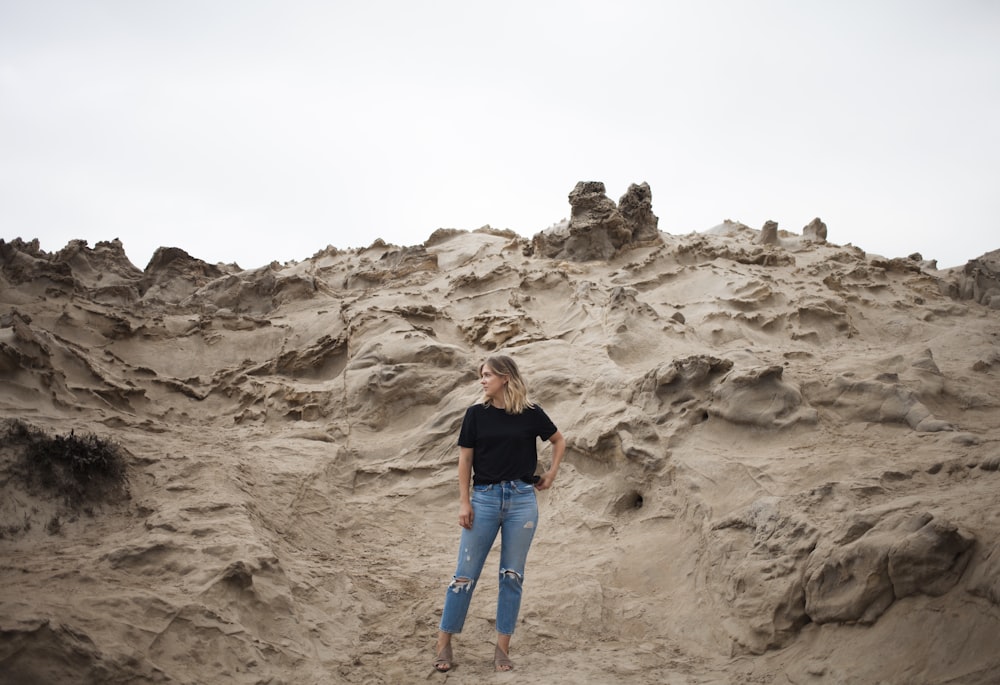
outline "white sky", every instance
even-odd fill
[[[830,240],[891,257],[917,253],[951,267],[1000,246],[1000,7],[996,0],[712,0],[667,1],[285,0],[0,0],[0,238],[39,238],[45,251],[57,251],[71,239],[122,240],[129,258],[142,269],[157,246],[177,246],[208,262],[236,262],[245,268],[307,258],[325,246],[364,247],[376,240],[416,246],[440,226],[472,230],[487,223],[528,237],[569,215],[568,194],[579,180],[601,180],[616,202],[631,182],[649,182],[661,231],[678,234],[708,229],[728,218],[758,228],[769,219],[796,233],[816,215],[828,223]]]

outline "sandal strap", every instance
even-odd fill
[[[452,663],[452,658],[453,660],[451,645],[449,644],[440,651],[437,655],[434,665],[437,670],[442,671],[450,670]],[[442,669],[437,667],[445,665],[449,668]]]
[[[514,666],[508,655],[497,645],[495,648],[494,664],[496,669],[499,670],[501,666],[510,667],[504,670],[513,670]]]

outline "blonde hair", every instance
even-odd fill
[[[507,355],[497,355],[489,357],[480,365],[479,370],[480,376],[484,367],[488,367],[495,373],[506,378],[508,382],[504,387],[504,407],[506,412],[510,414],[521,414],[525,409],[534,407],[534,403],[528,399],[526,385],[514,360]],[[491,401],[484,396],[483,403],[487,404]]]

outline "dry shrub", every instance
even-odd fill
[[[92,434],[77,436],[72,430],[65,436],[52,436],[21,421],[13,420],[8,422],[6,440],[12,446],[19,447],[20,455],[17,464],[17,471],[31,488],[39,488],[61,497],[68,506],[77,507],[92,503],[120,501],[129,497],[124,450],[116,443]]]

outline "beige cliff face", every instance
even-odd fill
[[[525,577],[525,600],[511,652],[523,676],[540,683],[994,683],[1000,676],[1000,515],[1000,315],[995,252],[946,273],[914,259],[886,259],[832,243],[818,218],[801,237],[768,226],[768,235],[731,221],[700,235],[657,234],[646,188],[638,187],[598,241],[580,221],[531,242],[505,230],[439,231],[421,246],[320,251],[307,260],[250,270],[205,263],[177,248],[160,250],[144,271],[130,264],[119,243],[73,243],[55,255],[18,240],[0,244],[0,415],[53,434],[92,433],[119,443],[127,458],[129,496],[73,506],[19,477],[17,444],[0,445],[0,668],[12,682],[420,683],[431,673],[433,636],[457,547],[456,437],[464,409],[479,398],[476,365],[491,352],[507,352],[519,361],[533,395],[568,438],[567,457],[553,489],[539,494],[541,520]],[[497,560],[490,556],[464,633],[456,639],[453,683],[489,682]],[[641,239],[621,243],[622,227],[641,219]]]

